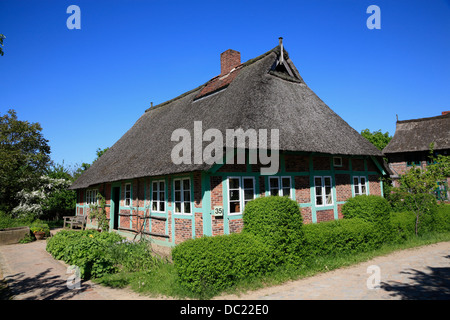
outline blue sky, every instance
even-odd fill
[[[278,45],[278,37],[283,36],[285,48],[308,86],[332,109],[359,132],[366,128],[394,134],[396,115],[402,120],[440,115],[442,111],[450,110],[450,0],[416,1],[343,0],[275,1],[169,1],[100,1],[70,0],[38,1],[0,0],[0,33],[5,34],[4,47],[5,55],[0,58],[0,114],[15,108],[20,119],[40,123],[51,147],[53,161],[69,165],[94,161],[96,149],[112,146],[135,122],[152,103],[159,104],[204,83],[220,73],[220,53],[230,48],[241,52],[243,62],[260,55]],[[65,9],[73,4],[81,8],[81,30],[69,30],[65,23],[70,16]],[[369,5],[377,5],[381,10],[381,29],[367,29],[366,22],[370,15],[365,11]]]

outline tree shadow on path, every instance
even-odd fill
[[[22,300],[51,300],[62,299],[64,300],[71,299],[83,293],[83,292],[92,290],[89,285],[84,284],[78,289],[69,289],[67,285],[67,279],[63,279],[60,275],[51,274],[52,268],[49,268],[33,277],[26,277],[23,272],[5,277],[8,286],[13,296],[19,296],[18,298]]]
[[[391,292],[390,296],[399,297],[403,300],[450,300],[450,267],[428,267],[426,272],[414,269],[409,269],[400,273],[410,275],[408,278],[410,279],[409,283],[396,283],[391,281],[390,283],[383,282],[380,287],[387,291]],[[450,259],[450,254],[444,258]]]

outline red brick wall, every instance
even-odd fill
[[[316,212],[316,216],[317,222],[322,222],[327,221],[334,220],[334,210],[330,209],[331,210],[317,210]]]

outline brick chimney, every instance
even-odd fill
[[[241,64],[241,61],[240,52],[230,49],[229,49],[220,54],[221,62],[221,75],[227,74],[228,73],[234,68]]]

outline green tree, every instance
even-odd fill
[[[74,179],[75,180],[85,171],[93,164],[83,162],[79,167],[74,170],[72,175]],[[109,150],[109,147],[108,147],[104,149],[98,148],[96,151],[96,155],[98,156],[94,159],[93,163],[97,161],[105,152]]]
[[[2,49],[3,45],[3,39],[7,38],[2,34],[0,34],[0,55],[3,56],[4,54],[3,47]]]
[[[361,135],[374,145],[376,147],[380,150],[383,150],[391,140],[393,136],[390,136],[388,132],[382,133],[381,130],[371,132],[369,129],[365,129],[361,131]]]
[[[26,190],[34,190],[40,183],[40,177],[46,174],[47,167],[50,163],[50,148],[47,141],[43,136],[41,132],[42,128],[39,123],[31,123],[27,121],[18,120],[16,111],[10,110],[5,114],[0,116],[0,209],[9,212],[20,203],[16,196],[19,191]]]
[[[431,164],[424,169],[415,166],[399,177],[399,188],[392,188],[397,195],[396,198],[401,200],[403,205],[415,213],[416,217],[415,228],[415,234],[418,235],[420,222],[425,216],[433,221],[433,216],[436,212],[437,208],[436,193],[439,183],[443,183],[450,174],[450,157],[442,155],[433,156],[433,145],[430,145],[430,156]]]

